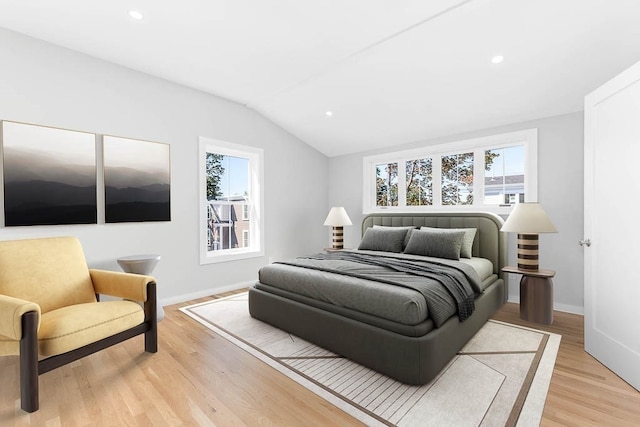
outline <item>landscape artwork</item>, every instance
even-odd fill
[[[97,220],[96,175],[96,138],[95,134],[13,122],[3,121],[1,125],[3,153],[4,201],[4,226],[58,225],[63,224],[95,224]]]
[[[156,221],[171,221],[170,194],[170,146],[166,144],[111,136],[103,136],[103,150],[105,197],[105,223]]]

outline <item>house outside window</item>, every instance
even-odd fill
[[[262,234],[263,226],[262,196],[263,192],[263,150],[251,147],[200,137],[200,153],[201,243],[200,258],[202,263],[220,262],[264,255]]]
[[[363,162],[364,177],[363,212],[370,213],[386,211],[411,212],[430,210],[483,210],[498,213],[509,213],[513,204],[526,201],[537,201],[537,129],[525,130],[403,151],[364,157]]]
[[[525,149],[524,145],[515,145],[517,146],[505,147],[486,151],[485,156],[493,156],[490,168],[487,171],[484,178],[484,203],[489,205],[502,204],[512,204],[524,202],[525,188],[525,170],[523,161],[525,154]]]

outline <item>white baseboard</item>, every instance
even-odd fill
[[[254,280],[252,281],[244,282],[220,287],[212,288],[195,292],[162,299],[158,301],[161,306],[165,306],[184,302],[213,295],[236,290],[251,287],[256,281]]]
[[[571,305],[554,303],[554,310],[574,314],[584,315],[584,307],[580,307]]]

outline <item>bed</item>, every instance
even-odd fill
[[[508,298],[508,286],[501,270],[506,264],[506,237],[499,231],[504,221],[492,213],[465,213],[385,214],[366,215],[362,223],[363,239],[358,249],[323,253],[268,265],[260,270],[259,281],[249,289],[249,309],[251,316],[405,383],[420,385],[432,380]],[[443,292],[437,287],[449,289],[454,285],[457,290],[444,305],[445,309],[427,301],[434,291],[436,301]],[[458,253],[468,251],[461,259],[433,257],[433,253],[447,257],[457,246]],[[445,242],[422,253],[425,242],[439,242],[434,236]],[[400,243],[398,237],[403,229],[409,230]],[[397,252],[397,244],[402,244],[401,251]],[[470,230],[475,230],[469,242]]]

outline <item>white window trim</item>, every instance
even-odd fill
[[[199,217],[200,243],[200,264],[217,263],[264,256],[264,190],[263,186],[264,180],[264,149],[241,145],[204,137],[199,137],[199,201],[200,213]],[[251,198],[250,218],[252,218],[250,232],[251,238],[251,244],[249,248],[237,248],[218,251],[208,251],[207,244],[207,229],[206,224],[207,218],[206,183],[206,152],[210,152],[237,157],[249,158],[250,170],[249,186]]]
[[[408,213],[430,211],[476,211],[481,210],[501,214],[507,214],[512,211],[512,206],[485,205],[480,197],[476,197],[473,205],[440,205],[441,196],[440,191],[441,186],[440,167],[436,167],[436,162],[439,164],[443,155],[457,154],[474,151],[476,158],[481,158],[481,162],[474,162],[474,176],[484,176],[484,155],[478,153],[483,153],[485,149],[494,149],[523,144],[525,148],[525,202],[537,201],[537,150],[538,132],[536,128],[518,131],[411,149],[402,151],[367,156],[363,158],[363,214],[386,212]],[[433,206],[376,206],[376,192],[375,183],[376,165],[384,163],[401,163],[408,161],[428,157],[433,159]],[[484,180],[474,180],[474,194],[480,195],[484,194]],[[398,185],[405,180],[404,173],[400,173],[401,168],[399,164]],[[399,205],[402,198],[399,194]]]

